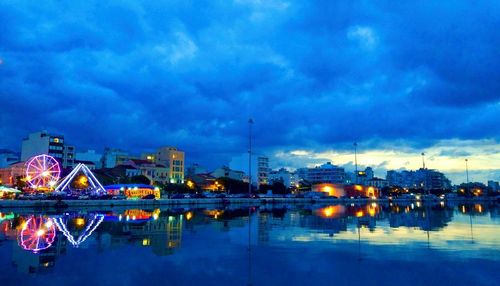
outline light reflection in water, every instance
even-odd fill
[[[443,254],[449,253],[455,259],[488,259],[498,262],[500,244],[498,240],[498,206],[489,204],[463,204],[451,205],[438,202],[434,205],[396,204],[389,204],[307,205],[299,207],[292,205],[267,205],[251,208],[239,208],[235,206],[200,209],[186,208],[153,210],[125,209],[121,211],[83,212],[71,212],[60,214],[26,215],[10,212],[1,214],[0,238],[9,241],[16,240],[23,229],[27,229],[33,217],[45,220],[30,227],[33,237],[47,235],[49,229],[54,229],[54,234],[46,248],[38,247],[36,251],[27,252],[21,244],[15,244],[13,262],[17,269],[30,269],[35,273],[41,269],[49,269],[61,275],[57,261],[59,256],[70,256],[76,259],[78,254],[71,249],[83,245],[78,251],[100,250],[100,254],[93,257],[97,260],[108,254],[108,250],[123,251],[123,260],[140,258],[129,258],[128,251],[140,256],[150,252],[161,263],[167,257],[183,260],[194,256],[203,261],[221,255],[239,255],[246,260],[245,283],[258,285],[260,265],[266,261],[263,257],[268,257],[261,251],[280,251],[306,259],[316,252],[327,253],[331,251],[352,253],[358,263],[366,263],[375,259],[409,260],[416,261],[428,259],[429,251],[438,251]],[[137,248],[147,251],[140,254],[132,250]],[[39,258],[35,263],[25,255]],[[16,248],[27,253],[21,255]],[[306,265],[313,262],[304,259]],[[21,267],[30,261],[29,267]],[[6,245],[0,243],[0,248]]]

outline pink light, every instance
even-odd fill
[[[29,184],[32,188],[38,188],[43,187],[48,188],[53,187],[53,182],[57,182],[60,177],[60,167],[58,161],[54,157],[44,154],[32,157],[26,164],[26,177]]]

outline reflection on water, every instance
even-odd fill
[[[364,205],[268,205],[246,208],[235,207],[196,209],[187,208],[142,210],[138,209],[88,210],[40,213],[0,211],[0,281],[10,283],[22,278],[23,285],[43,284],[41,278],[55,277],[63,285],[81,285],[82,281],[74,278],[83,276],[96,285],[129,285],[145,282],[168,282],[172,285],[184,285],[193,282],[217,285],[283,285],[315,285],[331,281],[354,285],[380,282],[388,285],[457,284],[490,285],[499,278],[497,271],[500,259],[499,207],[495,204],[424,205],[417,203],[380,205],[375,202]],[[426,276],[422,273],[440,268],[441,276]]]

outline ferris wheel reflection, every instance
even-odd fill
[[[54,242],[56,235],[56,228],[53,220],[54,219],[40,216],[31,216],[24,222],[23,222],[22,226],[18,233],[18,242],[19,246],[26,250],[34,253],[38,253],[42,251],[51,247]]]

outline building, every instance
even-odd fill
[[[196,163],[195,163],[186,168],[186,177],[188,177],[200,174],[204,174],[208,173],[206,168]]]
[[[315,168],[308,168],[305,177],[307,181],[314,184],[320,183],[343,184],[346,176],[344,168],[331,164],[331,162],[327,162],[327,163],[320,166],[316,166]]]
[[[257,172],[258,178],[257,176],[258,181],[258,185],[267,184],[269,183],[268,179],[270,167],[269,169],[269,158],[264,156],[258,156],[257,159]]]
[[[67,167],[64,163],[65,145],[64,136],[60,135],[49,134],[47,131],[42,131],[29,134],[27,138],[23,139],[21,153],[21,161],[26,161],[30,158],[37,155],[43,154],[47,154],[57,159],[61,163],[63,167]],[[70,151],[65,154],[69,155]]]
[[[75,160],[75,147],[73,146],[69,146],[65,145],[63,148],[63,155],[62,166],[66,168],[72,168],[76,165]]]
[[[251,173],[252,184],[257,185],[268,184],[269,180],[269,170],[270,172],[269,163],[269,158],[265,156],[252,156],[250,162],[252,174]],[[243,155],[236,156],[232,158],[229,164],[229,168],[236,170],[242,170],[245,174],[249,175],[249,161],[248,154],[241,154]]]
[[[270,171],[269,174],[269,184],[272,184],[276,182],[280,182],[284,184],[287,188],[294,187],[299,183],[299,179],[295,173],[289,171],[284,168],[280,168],[282,169]]]
[[[487,183],[488,187],[494,192],[500,191],[500,185],[498,181],[489,180]]]
[[[373,177],[373,178],[366,181],[366,184],[362,185],[365,186],[370,186],[375,187],[379,189],[381,189],[388,186],[388,184],[387,180],[381,178],[375,177]]]
[[[216,169],[212,172],[210,174],[212,177],[217,178],[225,177],[228,178],[235,180],[241,181],[248,182],[248,177],[243,171],[233,170],[226,166],[222,166],[222,167]]]
[[[96,169],[98,169],[102,168],[102,154],[96,153],[96,151],[94,150],[88,150],[85,152],[76,152],[75,155],[75,160],[78,161],[83,161],[92,162]]]
[[[119,149],[112,148],[106,147],[102,156],[101,162],[102,161],[101,167],[104,168],[113,168],[118,165],[122,165],[125,162],[131,159],[138,159],[129,155],[129,153]]]
[[[152,163],[152,162],[148,160],[136,159],[131,159],[131,160],[124,162],[123,166],[124,165],[132,166],[131,170],[138,171],[134,174],[142,175],[146,177],[150,180],[152,185],[155,182],[159,182],[164,184],[169,182],[168,171],[169,171],[167,167],[161,164],[156,163]]]
[[[124,195],[128,198],[142,198],[149,195],[153,195],[156,199],[160,199],[161,195],[160,194],[160,189],[154,186],[141,184],[118,184],[114,185],[109,185],[104,187],[109,195]]]
[[[388,171],[386,177],[388,187],[389,186],[418,189],[430,190],[434,189],[447,190],[451,188],[451,183],[449,179],[442,173],[435,170],[429,169],[425,169],[421,168],[421,169],[414,171],[410,171],[404,170],[399,172],[394,170]]]
[[[184,174],[185,152],[181,151],[174,147],[162,147],[157,150],[156,157],[156,163],[166,166],[168,170],[168,179],[170,183],[184,183]]]
[[[20,157],[18,153],[8,150],[4,149],[0,149],[0,168],[4,168],[7,167],[12,164],[20,161]]]
[[[19,180],[25,176],[26,167],[25,162],[20,162],[9,165],[8,167],[0,169],[0,185],[15,186],[18,180]]]

